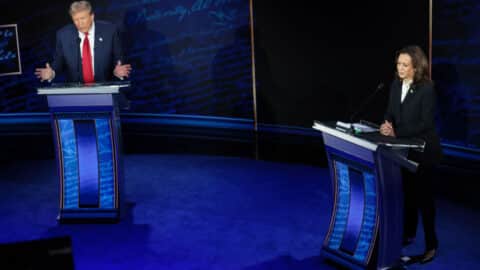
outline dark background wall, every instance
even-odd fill
[[[387,85],[357,117],[377,122],[381,120],[385,108],[389,85],[393,78],[395,63],[395,51],[406,45],[417,44],[428,51],[428,1],[378,1],[329,1],[320,3],[307,1],[295,1],[295,3],[283,1],[254,1],[255,35],[255,44],[260,122],[310,127],[313,119],[322,120],[348,119],[352,113],[359,110],[360,103],[375,90],[380,83]]]

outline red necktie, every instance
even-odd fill
[[[85,33],[85,38],[83,43],[82,52],[82,68],[84,83],[93,83],[94,81],[93,71],[92,64],[92,59],[89,42],[88,36],[88,32]]]

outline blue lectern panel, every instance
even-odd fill
[[[64,187],[63,190],[63,209],[70,209],[86,208],[95,209],[114,209],[117,207],[116,202],[116,189],[115,185],[117,181],[115,170],[116,161],[114,157],[115,145],[111,128],[111,121],[108,113],[68,114],[58,114],[57,117],[61,156]]]
[[[340,247],[343,239],[343,237],[346,227],[348,217],[349,203],[350,183],[348,180],[348,166],[342,163],[337,162],[335,165],[335,172],[337,179],[337,197],[335,215],[336,213],[334,227],[330,237],[328,247],[337,251]]]
[[[360,264],[366,264],[373,249],[377,226],[377,201],[374,168],[372,164],[328,147],[329,157],[333,172],[332,176],[336,187],[335,206],[335,214],[333,223],[327,243],[328,248],[345,257]]]
[[[98,174],[99,169],[98,164],[96,134],[95,126],[93,120],[75,120],[75,128],[77,140],[77,146],[79,170],[79,186],[80,198],[79,205],[81,208],[88,207],[98,207],[99,203],[98,196],[99,191],[98,184],[99,183]]]
[[[98,145],[98,156],[100,167],[99,166],[100,188],[100,208],[115,208],[114,200],[114,196],[115,192],[114,187],[114,167],[112,137],[110,130],[110,123],[109,119],[96,119],[95,121],[96,125]]]
[[[365,206],[362,225],[362,229],[359,236],[358,243],[354,256],[355,259],[361,261],[365,261],[369,253],[373,248],[373,239],[376,233],[377,215],[377,197],[375,177],[372,173],[365,171],[364,170],[363,174],[365,189]]]
[[[364,181],[363,176],[361,172],[352,168],[348,168],[347,173],[342,174],[343,176],[348,175],[347,177],[350,179],[350,194],[349,205],[347,222],[343,239],[341,246],[342,250],[349,253],[354,254],[356,248],[360,233],[362,222],[365,204],[364,189]]]
[[[72,208],[78,208],[78,173],[79,175],[78,169],[77,154],[76,139],[73,120],[65,119],[60,119],[57,121],[58,125],[59,133],[63,166],[62,175],[63,173],[63,208],[67,209]]]

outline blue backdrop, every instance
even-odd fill
[[[128,62],[132,64],[134,70],[130,78],[134,87],[126,94],[132,101],[131,112],[187,114],[224,116],[246,118],[253,118],[252,72],[249,18],[249,1],[239,0],[150,0],[135,1],[120,0],[116,1],[92,1],[97,19],[110,21],[117,24],[120,28]],[[54,50],[56,30],[71,21],[68,12],[69,3],[64,1],[50,1],[42,4],[9,3],[6,9],[10,11],[0,22],[8,21],[19,25],[20,43],[24,75],[0,77],[0,112],[35,112],[47,110],[45,101],[36,95],[36,87],[41,85],[34,76],[34,69],[45,65],[45,62],[50,61]]]
[[[480,68],[480,26],[479,22],[480,14],[480,2],[476,0],[435,0],[433,7],[433,44],[432,75],[435,82],[438,95],[440,131],[443,141],[458,145],[480,149],[480,79],[479,74]]]

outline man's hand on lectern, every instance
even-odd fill
[[[130,64],[122,64],[120,60],[118,60],[117,64],[115,67],[114,71],[114,75],[119,78],[122,79],[125,77],[128,77],[132,69]]]

